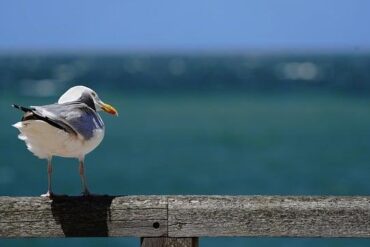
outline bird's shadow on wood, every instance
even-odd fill
[[[66,237],[101,237],[108,236],[109,233],[108,224],[111,218],[111,213],[110,209],[114,196],[53,196],[51,204],[51,209],[53,217],[57,223],[61,225],[62,230]]]

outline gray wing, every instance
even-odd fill
[[[34,113],[48,119],[54,123],[59,125],[66,129],[67,132],[74,132],[84,137],[84,139],[90,139],[94,135],[94,130],[99,129],[104,129],[104,124],[102,120],[98,114],[92,109],[83,103],[77,102],[71,102],[69,103],[60,104],[56,104],[41,106],[33,106]]]

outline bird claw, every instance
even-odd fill
[[[82,196],[87,197],[87,196],[91,196],[92,195],[88,190],[84,190],[86,191],[81,192]]]
[[[47,193],[41,195],[41,197],[47,197],[51,199],[54,195],[52,192],[48,191],[47,192]]]

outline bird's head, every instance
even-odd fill
[[[68,102],[77,101],[81,101],[85,103],[89,106],[93,108],[97,111],[101,111],[102,110],[113,115],[118,116],[118,111],[112,106],[103,102],[99,97],[97,93],[91,89],[87,87],[83,86],[74,86],[68,90],[59,98],[58,103],[60,104]]]

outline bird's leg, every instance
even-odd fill
[[[84,170],[84,158],[80,158],[79,161],[79,172],[81,179],[81,181],[83,188],[82,194],[85,196],[91,195],[90,194],[90,193],[87,187],[87,186]]]
[[[47,174],[48,172],[48,189],[46,193],[41,195],[43,197],[52,197],[53,193],[52,194],[51,182],[52,168],[52,164],[51,162],[52,158],[50,157],[48,157]]]

